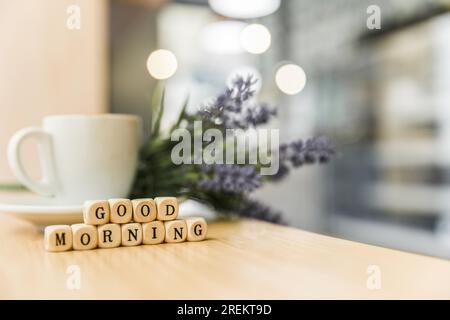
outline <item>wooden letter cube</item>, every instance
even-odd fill
[[[136,222],[143,223],[150,222],[156,219],[157,211],[155,201],[152,199],[149,198],[145,199],[136,199],[132,200],[133,214],[133,221]]]
[[[142,227],[140,223],[130,223],[128,224],[124,224],[121,226],[122,246],[136,246],[141,244],[142,242]]]
[[[165,230],[165,242],[172,243],[177,243],[186,241],[187,235],[187,226],[185,220],[174,220],[172,221],[168,221],[164,222]]]
[[[98,247],[101,248],[112,248],[117,247],[121,245],[121,229],[120,225],[116,224],[106,224],[98,227]]]
[[[176,197],[158,197],[154,199],[157,207],[157,219],[162,221],[166,221],[173,220],[177,219],[178,213],[178,202]]]
[[[48,251],[57,252],[70,250],[72,247],[72,231],[70,226],[66,225],[54,225],[45,227],[44,243],[45,249]]]
[[[108,201],[104,200],[91,200],[84,203],[83,213],[84,223],[92,225],[99,225],[108,223],[110,218],[110,209]]]
[[[88,250],[96,248],[98,243],[97,228],[96,226],[85,224],[75,224],[71,226],[73,238],[73,250]]]
[[[142,224],[143,232],[143,244],[159,244],[163,242],[165,237],[165,232],[164,223],[160,221],[154,221]]]
[[[187,241],[200,241],[205,239],[207,231],[207,224],[204,218],[200,217],[191,217],[187,219],[186,218],[187,232]]]
[[[108,200],[110,207],[110,222],[115,223],[124,224],[130,222],[132,218],[133,211],[131,201],[128,199],[111,199],[109,200]]]

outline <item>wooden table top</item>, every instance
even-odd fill
[[[224,221],[210,222],[208,240],[196,243],[150,245],[137,247],[51,253],[44,251],[42,233],[31,224],[8,217],[0,215],[0,298],[40,298],[76,299],[83,298],[106,299],[113,298],[136,299],[220,299],[243,298],[256,299],[365,298],[450,298],[450,261],[402,252],[329,237],[282,226],[250,220]],[[377,289],[371,284],[378,273],[381,287]]]

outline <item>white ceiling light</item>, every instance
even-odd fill
[[[209,0],[209,4],[212,9],[219,14],[225,16],[234,18],[243,19],[255,18],[265,16],[270,14],[274,12],[279,8],[281,0]]]
[[[248,52],[254,54],[259,54],[263,53],[270,47],[271,41],[271,35],[268,29],[264,26],[260,24],[250,24],[243,29],[240,34],[240,42],[243,49]]]
[[[289,95],[293,95],[298,93],[304,89],[306,82],[306,77],[305,73],[301,67],[297,65],[293,64],[285,64],[279,68],[276,72],[275,79],[276,84],[281,91]]]
[[[246,23],[238,21],[218,21],[220,22],[215,22],[208,25],[202,30],[201,37],[201,44],[203,49],[208,52],[219,54],[236,54],[244,52],[239,41],[241,32],[247,25]]]

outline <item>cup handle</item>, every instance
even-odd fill
[[[52,138],[50,134],[38,127],[31,127],[22,129],[15,133],[10,140],[8,146],[8,157],[9,165],[13,173],[21,183],[32,191],[41,195],[48,196],[54,196],[56,189],[56,179],[54,161],[52,149]],[[42,177],[41,181],[31,179],[24,168],[21,157],[21,145],[27,138],[34,138],[37,142],[41,163]]]

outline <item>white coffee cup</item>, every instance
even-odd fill
[[[141,138],[142,123],[140,118],[132,115],[110,114],[98,115],[60,115],[48,116],[43,119],[42,127],[33,127],[21,129],[13,135],[8,146],[8,160],[12,171],[20,182],[32,191],[45,196],[50,196],[61,202],[72,203],[92,199],[105,199],[126,197],[131,189],[137,166],[138,154]],[[38,145],[43,177],[41,181],[31,179],[24,167],[21,158],[21,148],[22,142],[30,138],[36,139]]]

